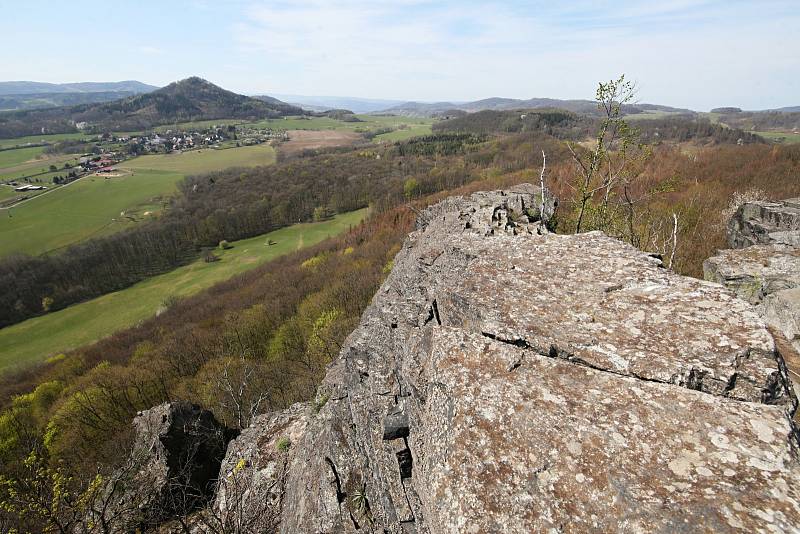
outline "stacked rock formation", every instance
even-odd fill
[[[553,235],[540,224],[541,191],[527,184],[510,189],[449,199],[426,210],[395,260],[395,266],[328,372],[314,402],[261,416],[228,446],[213,507],[214,516],[245,531],[437,533],[530,532],[788,532],[800,526],[800,463],[797,431],[791,419],[797,405],[775,340],[754,308],[715,283],[678,276],[663,268],[658,260],[603,234]]]
[[[774,202],[750,202],[741,206],[728,224],[728,241],[731,249],[719,251],[718,255],[704,261],[704,278],[723,284],[737,296],[753,304],[772,328],[780,343],[789,343],[794,347],[793,351],[786,350],[784,355],[790,364],[790,375],[794,380],[796,389],[800,383],[800,339],[800,198]]]

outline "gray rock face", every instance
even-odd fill
[[[728,238],[729,246],[734,249],[748,247],[753,245],[774,243],[800,246],[800,197],[776,202],[759,201],[746,203],[739,208],[728,224]]]
[[[217,422],[212,413],[186,402],[174,402],[160,405],[139,414],[134,420],[135,442],[128,462],[111,477],[105,491],[100,497],[103,502],[93,507],[99,512],[93,521],[97,526],[107,522],[113,532],[130,532],[152,528],[186,510],[205,506],[213,494],[215,483],[228,441],[233,437],[232,432]]]
[[[232,507],[232,491],[220,491],[213,512],[246,524],[255,515],[269,519],[264,530],[323,533],[369,531],[394,533],[573,532],[789,532],[800,526],[800,463],[797,430],[790,419],[797,405],[775,340],[753,308],[715,284],[681,277],[662,268],[657,260],[598,232],[567,237],[548,233],[526,209],[542,201],[538,188],[528,186],[449,199],[425,211],[397,257],[393,269],[320,385],[317,401],[261,417],[229,445],[219,479],[238,488],[242,507]]]
[[[704,261],[704,275],[706,279],[722,284],[740,298],[753,304],[766,322],[789,341],[782,352],[785,359],[792,362],[789,371],[800,372],[800,305],[800,199],[790,199],[779,202],[754,202],[743,205],[729,223],[728,241],[734,249],[719,251],[717,255]],[[800,384],[799,375],[794,377],[796,389]]]

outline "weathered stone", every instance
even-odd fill
[[[257,417],[251,426],[243,431],[239,437],[230,443],[219,473],[218,487],[214,503],[211,523],[209,531],[236,532],[269,532],[276,528],[283,508],[287,472],[295,458],[296,444],[306,430],[310,406],[303,404],[297,404],[286,410]],[[294,469],[302,469],[301,465],[294,465]],[[332,487],[324,493],[330,496]]]
[[[800,522],[798,434],[790,418],[796,402],[774,340],[754,310],[716,284],[679,277],[662,268],[659,261],[599,233],[565,236],[549,234],[528,209],[542,201],[537,189],[527,184],[510,190],[449,199],[423,212],[385,281],[319,388],[330,398],[318,414],[303,405],[260,418],[230,446],[221,477],[228,477],[243,460],[247,514],[263,513],[277,532],[514,532],[792,531]],[[276,451],[277,439],[291,433],[291,448],[281,457]],[[214,510],[231,510],[219,497]]]
[[[731,248],[737,249],[759,244],[767,244],[774,243],[800,246],[800,197],[776,202],[761,201],[749,202],[742,205],[728,223],[728,241]]]
[[[99,525],[106,520],[114,532],[130,532],[150,529],[175,516],[205,505],[212,496],[226,446],[235,433],[217,422],[212,413],[187,402],[173,402],[163,404],[138,414],[134,421],[135,439],[132,451],[127,463],[111,476],[108,484],[100,498],[105,504],[94,507],[103,515],[94,514],[93,521]]]
[[[502,236],[489,241],[465,234],[453,240],[462,252],[476,257],[467,270],[442,288],[436,296],[442,324],[456,326],[491,338],[531,349],[535,353],[567,359],[587,366],[642,379],[675,384],[712,393],[757,402],[788,403],[775,356],[774,342],[756,313],[745,303],[733,298],[712,284],[678,275],[660,267],[660,262],[616,240],[596,232],[578,235],[546,235],[521,246],[512,238]]]
[[[718,251],[717,255],[706,260],[703,265],[705,279],[722,284],[730,290],[738,297],[754,305],[762,303],[766,296],[783,290],[800,287],[800,248],[783,245],[770,244],[750,246],[743,249],[731,249]]]
[[[384,431],[383,440],[389,440],[406,437],[409,435],[409,425],[408,416],[400,406],[397,406],[389,411],[389,412],[384,420]]]
[[[430,352],[423,375],[428,384],[426,404],[420,406],[421,416],[431,427],[448,429],[436,439],[426,439],[425,434],[412,434],[411,449],[416,451],[415,482],[428,490],[421,494],[427,522],[436,532],[580,532],[789,531],[797,527],[800,510],[800,469],[795,442],[786,438],[793,431],[790,421],[779,407],[730,400],[669,385],[628,378],[547,357],[455,329],[437,327],[433,329]],[[524,363],[510,373],[506,363],[519,357],[525,351]]]
[[[800,368],[794,361],[800,348],[800,198],[776,202],[756,202],[743,205],[729,223],[729,243],[737,249],[719,251],[717,255],[704,261],[704,275],[706,279],[722,284],[738,297],[751,303],[768,324],[777,329],[792,345],[781,348],[781,352],[785,359],[792,362],[789,366],[790,376],[797,376]],[[795,390],[800,391],[800,380],[793,378]]]

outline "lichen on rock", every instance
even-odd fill
[[[329,400],[317,410],[310,402],[260,417],[230,444],[219,475],[222,482],[234,477],[241,482],[239,507],[232,507],[230,490],[219,491],[212,511],[243,520],[258,514],[269,520],[269,529],[283,533],[376,531],[390,533],[739,531],[744,532],[792,531],[800,524],[800,466],[797,431],[791,419],[796,406],[784,363],[765,324],[753,308],[718,285],[672,274],[654,258],[599,233],[564,236],[549,233],[534,208],[541,205],[542,192],[528,184],[504,190],[448,199],[422,212],[387,278],[329,370],[318,393]],[[283,450],[276,445],[284,436],[292,444]]]

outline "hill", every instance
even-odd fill
[[[432,103],[408,102],[387,109],[383,112],[414,116],[439,116],[457,110],[476,112],[488,110],[502,111],[524,109],[556,108],[584,115],[595,115],[598,113],[595,101],[585,100],[566,100],[547,98],[520,99],[494,97],[485,99],[463,103],[442,102]],[[691,113],[691,110],[651,104],[624,105],[624,111],[629,114],[636,114],[655,111]]]
[[[0,138],[45,133],[58,133],[76,131],[76,124],[87,123],[83,126],[86,131],[133,131],[151,128],[158,125],[205,120],[226,119],[253,120],[303,114],[303,110],[275,99],[268,102],[228,91],[198,77],[192,77],[171,84],[158,90],[106,103],[81,105],[39,110],[30,110],[0,114]]]
[[[310,111],[327,111],[333,109],[346,109],[351,110],[355,113],[370,113],[384,110],[388,108],[402,104],[404,102],[397,100],[376,99],[344,96],[317,96],[278,94],[274,96]]]
[[[228,91],[198,77],[190,77],[149,93],[90,107],[75,114],[76,121],[102,125],[104,130],[124,130],[149,127],[154,125],[172,123],[219,119],[238,119],[253,120],[267,118],[275,118],[291,114],[302,114],[302,110],[275,99],[267,102]]]
[[[37,109],[114,101],[132,96],[139,93],[131,91],[99,91],[96,92],[38,93],[6,95],[0,95],[0,111],[7,111]]]
[[[56,94],[61,93],[90,93],[120,91],[131,93],[145,93],[158,89],[158,87],[133,80],[114,82],[88,82],[66,83],[57,84],[53,83],[29,81],[14,81],[0,82],[0,95]]]

